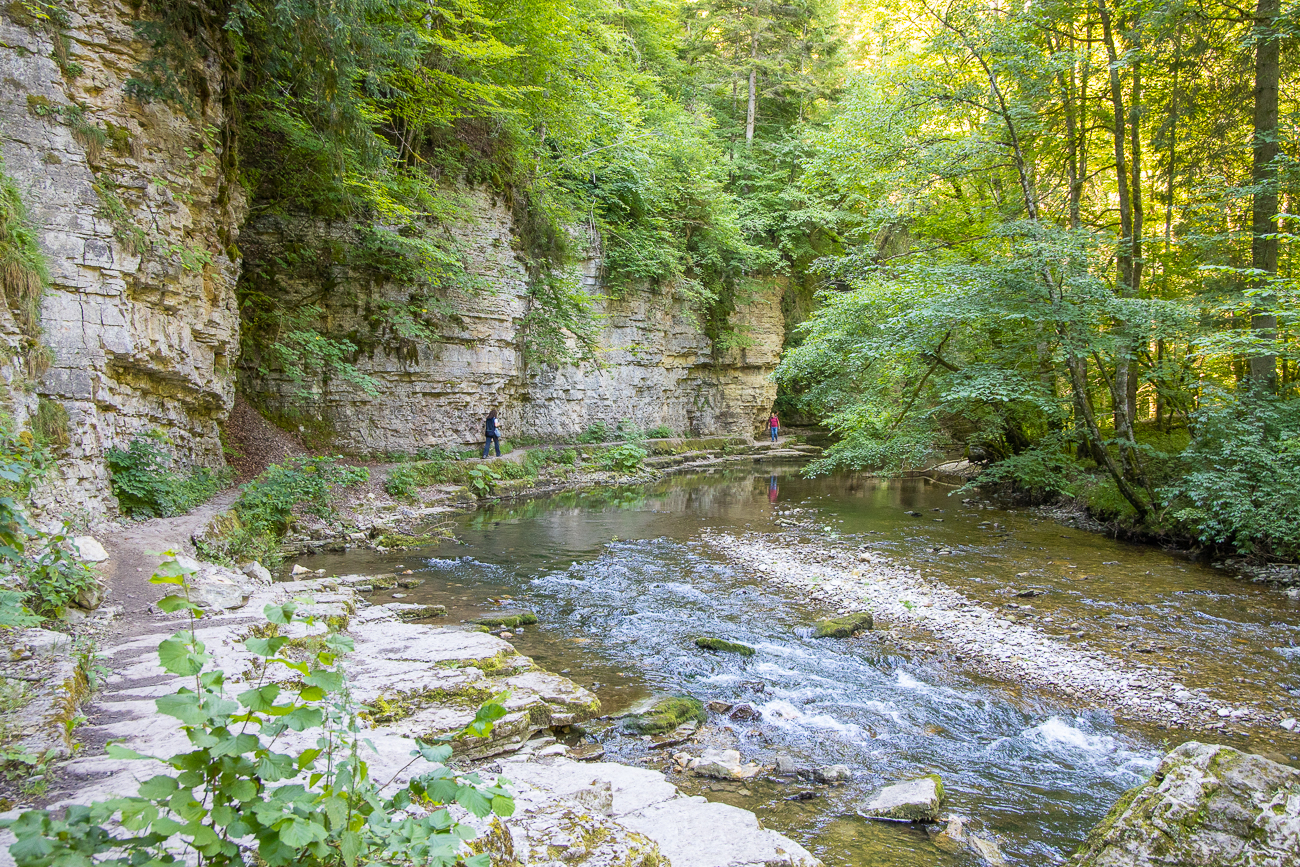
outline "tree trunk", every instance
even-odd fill
[[[1280,0],[1258,0],[1255,25],[1256,37],[1252,182],[1254,189],[1252,215],[1252,268],[1266,276],[1260,279],[1269,279],[1277,274],[1279,244],[1276,237],[1265,237],[1279,231],[1275,221],[1278,210],[1278,196],[1274,161],[1278,154],[1279,78],[1280,74],[1279,45],[1276,22],[1280,12]],[[1271,342],[1276,338],[1277,320],[1273,310],[1277,299],[1271,290],[1259,297],[1250,326],[1260,340]],[[1249,376],[1253,384],[1273,391],[1277,388],[1276,355],[1266,352],[1249,359]]]
[[[758,42],[757,31],[751,35],[751,66],[748,79],[748,106],[746,128],[746,145],[752,145],[754,134],[756,117],[757,97],[756,81],[757,77]]]
[[[1109,65],[1110,98],[1113,116],[1112,131],[1121,233],[1117,257],[1118,280],[1121,296],[1136,297],[1140,268],[1135,255],[1139,249],[1135,232],[1134,201],[1131,195],[1129,169],[1126,151],[1127,121],[1111,14],[1105,0],[1097,0]],[[1133,442],[1132,418],[1127,397],[1131,390],[1137,392],[1130,386],[1131,370],[1131,339],[1122,339],[1115,361],[1114,387],[1117,397],[1113,402],[1113,419],[1116,438]],[[1134,73],[1134,91],[1140,87],[1140,78],[1136,66]],[[1139,169],[1136,152],[1132,173],[1136,180]],[[1121,332],[1127,331],[1127,323],[1121,322],[1116,325]],[[1135,141],[1139,133],[1136,129],[1132,132]],[[1137,92],[1134,98],[1135,113]],[[1140,185],[1135,192],[1140,193]]]

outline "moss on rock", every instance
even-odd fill
[[[754,648],[747,645],[738,643],[715,637],[697,637],[695,641],[696,646],[702,649],[718,652],[735,653],[747,657],[753,656],[756,652]]]
[[[660,700],[649,710],[641,714],[629,717],[626,722],[627,727],[632,731],[639,734],[655,735],[670,732],[685,722],[693,720],[701,724],[707,720],[707,714],[702,701],[686,696],[677,696]]]
[[[536,624],[538,619],[535,613],[528,611],[513,611],[487,615],[474,621],[481,625],[492,627],[498,627],[515,628],[520,626]]]
[[[814,627],[814,638],[848,638],[865,631],[870,631],[873,627],[873,616],[871,612],[858,612],[839,617],[822,619],[817,622]]]

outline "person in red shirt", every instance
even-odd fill
[[[776,442],[778,438],[780,423],[777,415],[773,410],[768,423],[770,431],[771,441]]]

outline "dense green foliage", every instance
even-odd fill
[[[106,451],[105,459],[111,475],[111,488],[123,513],[135,517],[145,518],[183,514],[203,503],[228,484],[227,475],[202,467],[193,468],[186,475],[178,475],[173,469],[174,457],[164,436],[156,431],[132,437],[126,449],[113,447]]]
[[[521,343],[530,364],[562,364],[592,357],[597,329],[590,299],[567,266],[588,247],[598,247],[607,291],[646,286],[685,301],[722,350],[748,345],[732,315],[777,275],[801,271],[828,242],[793,186],[805,123],[822,111],[839,82],[836,9],[822,0],[786,4],[636,0],[457,0],[435,3],[394,0],[169,3],[147,0],[136,30],[152,50],[127,88],[138,100],[169,100],[197,113],[211,97],[205,71],[215,62],[235,84],[228,99],[227,164],[234,162],[259,214],[309,214],[357,227],[342,233],[344,249],[293,248],[255,257],[240,286],[246,363],[304,385],[338,377],[366,387],[353,366],[357,354],[381,345],[406,357],[446,332],[447,300],[459,292],[481,292],[447,230],[465,218],[457,189],[482,184],[510,206],[529,283]],[[284,279],[302,275],[300,266],[362,268],[412,289],[410,302],[375,311],[368,334],[331,331],[328,298],[285,297]],[[329,293],[332,277],[314,283]]]
[[[48,459],[27,434],[15,435],[6,426],[0,427],[0,628],[36,626],[44,619],[60,617],[79,596],[95,587],[96,577],[71,551],[66,525],[61,532],[48,533],[29,523],[25,506],[32,484],[48,464]]]
[[[1143,0],[994,7],[961,1],[945,5],[886,0],[861,6],[853,28],[859,68],[803,161],[802,189],[832,221],[844,248],[815,264],[831,285],[777,375],[802,410],[827,419],[842,439],[816,467],[914,468],[963,453],[992,465],[981,480],[1045,497],[1074,497],[1105,519],[1262,553],[1296,556],[1295,409],[1300,379],[1294,204],[1300,191],[1300,91],[1296,77],[1300,6],[1282,2],[1277,18],[1228,5]],[[1268,121],[1268,87],[1280,88],[1279,120]]]
[[[340,490],[366,481],[370,477],[367,469],[341,464],[331,457],[296,458],[283,464],[273,464],[258,477],[245,484],[230,511],[219,518],[205,537],[195,542],[201,554],[227,562],[242,562],[250,559],[275,566],[283,559],[280,546],[293,521],[296,512],[301,511],[321,517],[329,517],[333,512],[333,504]]]
[[[112,743],[106,750],[113,758],[154,761],[164,772],[142,781],[137,794],[71,807],[63,814],[31,809],[3,822],[18,838],[9,850],[19,867],[90,863],[119,867],[148,864],[263,865],[269,867],[303,867],[388,863],[488,867],[488,854],[463,857],[464,841],[474,838],[474,830],[452,819],[446,805],[457,804],[479,817],[512,814],[513,802],[502,780],[490,786],[473,774],[461,775],[447,767],[453,735],[431,744],[413,740],[412,762],[428,766],[404,787],[388,793],[388,783],[371,778],[364,756],[368,746],[359,718],[365,709],[350,697],[339,658],[353,648],[351,638],[332,632],[324,638],[322,648],[305,660],[287,650],[291,640],[277,633],[297,620],[293,603],[264,608],[271,634],[244,639],[243,646],[254,658],[249,687],[232,695],[227,692],[226,676],[193,628],[202,609],[191,602],[185,567],[169,559],[151,580],[180,590],[157,603],[165,612],[188,611],[191,626],[159,644],[158,660],[164,670],[193,682],[156,700],[158,712],[177,721],[192,747],[169,757],[146,756]],[[484,705],[460,736],[485,737],[506,709],[494,702]],[[405,810],[414,803],[427,808],[419,819]]]

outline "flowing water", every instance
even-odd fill
[[[428,579],[405,600],[445,604],[454,623],[501,605],[534,609],[542,621],[511,640],[522,653],[596,691],[607,714],[623,713],[669,693],[755,706],[764,714],[759,722],[711,722],[710,743],[738,748],[746,760],[770,764],[783,752],[805,768],[844,763],[855,772],[851,783],[833,788],[753,779],[745,784],[671,776],[686,790],[754,810],[765,824],[798,839],[830,865],[952,865],[974,863],[968,854],[945,852],[922,828],[860,819],[855,808],[882,784],[934,771],[942,775],[953,811],[972,817],[976,828],[996,836],[1012,864],[1042,865],[1064,859],[1120,794],[1148,776],[1162,753],[1186,735],[1117,725],[1106,709],[1082,709],[942,668],[938,663],[902,655],[878,636],[844,641],[815,641],[802,629],[823,613],[789,590],[767,586],[732,569],[699,540],[702,529],[767,531],[791,507],[816,516],[819,535],[878,549],[988,603],[1003,603],[1020,588],[1043,592],[1032,603],[1044,629],[1086,634],[1092,645],[1172,665],[1187,685],[1207,687],[1227,699],[1295,709],[1300,691],[1300,603],[1169,554],[1066,528],[1033,514],[962,503],[948,487],[922,479],[888,481],[851,476],[804,480],[796,467],[765,465],[678,476],[650,487],[562,495],[482,508],[457,520],[456,542],[399,554],[356,552],[303,559],[302,564],[336,574],[411,569]],[[668,756],[612,725],[591,727],[611,758],[666,769]],[[715,635],[756,647],[751,659],[699,651],[692,643],[698,635]],[[1238,744],[1300,757],[1295,739],[1237,737]]]

